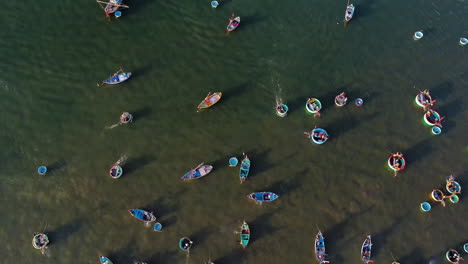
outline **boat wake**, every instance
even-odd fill
[[[119,159],[115,164],[115,165],[122,166],[124,165],[128,158],[126,154],[124,154],[124,155],[119,158]]]
[[[122,123],[120,122],[115,124],[114,124],[110,126],[105,127],[105,129],[112,129],[120,125]]]

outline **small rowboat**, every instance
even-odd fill
[[[458,195],[454,194],[452,194],[448,196],[450,202],[453,203],[457,203],[459,202],[459,198]]]
[[[446,198],[442,191],[437,189],[435,189],[431,192],[430,196],[434,201],[439,202],[445,207],[445,204],[444,199]]]
[[[160,222],[156,222],[153,227],[153,230],[157,232],[162,232],[162,224]]]
[[[235,157],[231,157],[229,160],[229,166],[232,167],[233,167],[237,166],[238,162],[238,159]]]
[[[234,30],[239,26],[240,22],[240,18],[238,15],[237,17],[229,19],[229,23],[227,27],[227,31],[229,32]]]
[[[100,255],[99,254],[99,259],[101,264],[113,264],[113,262],[108,258],[104,256]]]
[[[35,249],[45,249],[49,243],[49,240],[47,235],[43,233],[36,233],[33,235],[32,244]]]
[[[132,73],[130,72],[123,72],[123,69],[121,69],[115,73],[110,77],[109,78],[104,80],[103,83],[108,84],[117,84],[123,82],[127,80],[131,77]]]
[[[120,123],[123,123],[124,124],[132,122],[133,118],[133,116],[128,112],[124,112],[120,117]]]
[[[307,102],[306,103],[306,109],[309,113],[313,113],[313,114],[317,113],[321,110],[322,106],[321,102],[318,99],[314,98],[309,98]]]
[[[240,238],[240,244],[243,248],[244,249],[246,248],[249,242],[250,238],[250,232],[249,225],[244,221],[241,227]]]
[[[430,94],[428,90],[424,90],[417,94],[414,100],[417,106],[424,108],[431,106],[435,103],[436,100],[432,100],[432,96]]]
[[[468,243],[464,244],[464,250],[467,254],[468,252]]]
[[[374,261],[371,260],[371,247],[372,249],[371,235],[368,235],[363,244],[361,250],[361,258],[363,262],[367,264]]]
[[[212,94],[211,93],[210,91],[203,101],[197,106],[198,109],[202,109],[210,107],[215,104],[221,99],[222,95],[222,93],[221,92],[217,92]]]
[[[276,107],[276,111],[277,115],[281,117],[285,117],[287,114],[288,110],[288,106],[284,104],[277,104]]]
[[[213,1],[212,0],[211,5],[213,8],[217,8],[219,5],[218,1]]]
[[[454,249],[451,249],[446,252],[446,259],[451,263],[458,264],[462,258],[461,258],[459,253]]]
[[[113,165],[109,171],[110,176],[115,179],[116,179],[122,176],[123,175],[123,171],[122,167],[118,165],[114,165],[114,167]]]
[[[460,38],[459,44],[462,46],[466,46],[464,45],[468,44],[468,39],[466,38]]]
[[[329,263],[329,261],[325,260],[326,254],[325,249],[325,245],[324,238],[321,232],[322,231],[319,231],[316,236],[315,241],[315,254],[317,259],[320,264]]]
[[[357,107],[359,107],[363,105],[363,99],[359,98],[358,97],[355,101],[356,108]]]
[[[433,126],[431,129],[431,133],[434,135],[440,135],[442,131],[441,127],[437,126]]]
[[[313,129],[310,135],[311,141],[316,144],[322,144],[326,142],[328,140],[329,136],[326,130],[325,130],[321,128],[317,128]]]
[[[40,166],[38,169],[38,173],[41,175],[45,175],[47,171],[47,167],[45,166]]]
[[[441,122],[444,117],[441,117],[439,113],[433,110],[429,110],[424,114],[423,119],[423,120],[427,125],[432,126],[436,125],[439,126]]]
[[[107,14],[111,14],[118,10],[121,4],[122,4],[122,0],[110,0],[106,6],[104,10]]]
[[[390,155],[387,164],[390,169],[396,173],[405,169],[406,165],[406,161],[402,153],[397,152],[397,153]]]
[[[202,162],[195,168],[189,171],[183,176],[182,175],[181,179],[186,180],[191,180],[200,178],[205,176],[211,172],[213,168],[213,166],[209,165],[204,165],[204,163]]]
[[[342,92],[342,93],[336,96],[335,99],[335,105],[339,107],[341,107],[345,105],[346,105],[347,101],[348,98],[346,97],[344,92]]]
[[[421,203],[420,207],[423,212],[429,212],[431,210],[431,206],[428,202],[425,202]]]
[[[353,4],[350,4],[349,6],[348,4],[345,12],[345,22],[349,22],[352,18],[355,10],[355,8]]]
[[[424,34],[422,30],[420,31],[418,31],[414,33],[413,38],[415,40],[419,40],[423,38]]]
[[[279,196],[276,194],[272,192],[256,192],[258,193],[254,193],[247,195],[247,197],[258,202],[270,202],[276,200]]]
[[[181,250],[187,251],[192,247],[193,243],[193,241],[191,241],[188,237],[184,237],[182,238],[181,238],[179,242],[179,246]]]
[[[250,169],[251,164],[250,160],[247,155],[244,154],[244,158],[241,163],[240,170],[240,183],[242,183],[247,179]]]
[[[134,217],[142,221],[150,223],[156,221],[156,217],[152,212],[148,212],[144,210],[138,209],[128,209],[129,213]]]
[[[454,194],[460,194],[461,192],[461,185],[457,182],[455,181],[453,176],[451,175],[446,181],[446,189],[449,193]]]

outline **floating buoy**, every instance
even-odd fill
[[[449,201],[452,203],[458,203],[459,201],[459,197],[455,194],[453,194],[449,196]]]
[[[38,173],[41,175],[45,175],[47,171],[47,167],[45,166],[42,166],[38,167]]]
[[[238,159],[235,157],[231,157],[229,160],[229,166],[232,167],[233,167],[237,166],[238,162]]]
[[[460,38],[459,44],[462,46],[464,46],[464,45],[468,44],[468,39],[466,38]]]
[[[357,107],[359,107],[363,105],[363,99],[359,98],[358,97],[355,101],[356,108]]]
[[[437,135],[441,134],[442,131],[440,127],[439,126],[435,126],[433,127],[432,127],[431,131],[433,135]]]
[[[418,40],[422,38],[424,35],[422,31],[418,31],[416,33],[415,31],[413,38],[415,39],[413,40]]]
[[[213,8],[217,8],[219,4],[218,1],[213,1],[212,0],[211,5]]]
[[[467,254],[468,252],[468,243],[464,244],[464,250]]]
[[[424,212],[429,212],[431,209],[431,205],[427,202],[423,202],[422,204],[421,202],[420,209]]]
[[[162,224],[158,222],[157,221],[154,225],[153,230],[157,232],[161,232],[162,230]]]

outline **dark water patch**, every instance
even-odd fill
[[[250,228],[251,234],[249,245],[250,245],[258,241],[267,236],[271,236],[272,235],[281,229],[281,228],[273,225],[271,221],[272,216],[276,213],[276,211],[272,211],[263,214],[259,216],[254,220],[248,223]]]
[[[149,208],[150,210],[154,210],[155,214],[158,218],[164,218],[164,217],[172,214],[178,211],[179,207],[178,201],[179,197],[183,196],[186,191],[187,190],[183,189],[171,194],[167,194],[153,201],[146,205],[145,204],[145,208]]]
[[[250,27],[256,24],[261,23],[264,21],[266,21],[268,17],[263,15],[259,13],[256,13],[251,15],[245,16],[241,16],[241,22],[238,29],[242,27]]]
[[[228,264],[233,263],[240,264],[245,263],[244,256],[245,252],[243,249],[239,248],[234,250],[229,254],[220,258],[213,262],[217,264]]]
[[[57,228],[50,231],[46,232],[48,235],[52,245],[52,243],[54,243],[59,244],[70,238],[72,236],[78,234],[78,233],[83,227],[86,223],[86,219],[78,219],[63,225]]]
[[[155,0],[146,0],[142,1],[126,1],[126,3],[123,3],[130,7],[127,9],[123,9],[122,11],[123,15],[121,16],[131,15],[136,16],[140,13],[145,13],[140,10],[144,10],[150,8],[150,6],[155,4],[158,2]]]
[[[193,241],[194,245],[195,248],[197,244],[202,244],[207,240],[211,233],[213,233],[213,229],[209,227],[205,227],[200,230],[189,236],[188,237]]]
[[[126,176],[128,176],[139,170],[143,169],[146,166],[156,160],[154,157],[150,156],[140,156],[142,157],[134,158],[129,158],[123,167]]]
[[[68,165],[67,161],[60,159],[62,160],[58,160],[47,166],[47,173],[48,175],[52,175],[55,173],[57,173],[65,169]]]
[[[116,250],[109,254],[104,256],[108,257],[109,259],[115,263],[132,263],[132,262],[135,258],[137,256],[136,251],[137,250],[133,247],[137,244],[135,239],[131,239],[127,241],[127,245],[126,246]]]
[[[380,252],[381,250],[385,248],[385,245],[388,245],[387,240],[389,236],[390,236],[397,231],[399,227],[403,222],[404,218],[398,218],[392,225],[385,229],[375,235],[372,235],[372,242],[374,246],[372,248],[372,255],[376,257]]]
[[[271,149],[266,149],[262,151],[258,151],[248,152],[251,153],[250,155],[246,153],[251,161],[251,166],[248,177],[251,179],[256,177],[257,175],[272,169],[273,168],[277,165],[273,163],[269,162],[267,157],[270,153]]]
[[[247,83],[242,83],[231,87],[224,91],[223,90],[222,100],[224,104],[228,104],[235,98],[241,96],[250,88],[251,88],[250,84],[246,82]]]
[[[432,138],[428,138],[419,142],[412,146],[408,149],[402,152],[403,153],[406,160],[407,164],[415,164],[416,162],[421,160],[431,154],[432,150],[432,146],[429,142],[433,139]]]
[[[152,114],[152,109],[149,107],[145,106],[145,107],[140,108],[130,113],[134,116],[134,122],[140,120],[144,119],[148,117]]]
[[[370,121],[375,118],[381,114],[376,112],[377,113],[368,114],[364,116],[357,116],[353,115],[340,118],[329,125],[327,127],[327,131],[332,135],[331,140],[336,139],[350,131],[358,127],[362,124]]]
[[[416,247],[408,254],[398,259],[399,262],[402,263],[419,263],[424,264],[422,263],[427,263],[428,260],[425,258],[424,253],[422,249],[418,247]],[[434,262],[437,263],[439,262]]]
[[[453,92],[454,90],[454,85],[452,81],[446,81],[439,84],[430,90],[431,95],[433,98],[433,99],[442,101],[449,97]],[[437,103],[436,101],[436,105],[437,107]]]
[[[178,251],[168,251],[164,252],[158,252],[153,255],[148,259],[148,263],[183,263],[182,261],[178,261],[181,259],[185,257],[186,256],[177,256],[181,253]]]
[[[446,103],[436,109],[440,114],[442,116],[446,116],[447,120],[449,118],[455,121],[459,115],[463,113],[464,109],[463,102],[461,98],[458,98],[454,100]]]
[[[264,189],[267,191],[270,191],[275,193],[279,195],[281,197],[277,198],[280,199],[290,193],[294,191],[300,187],[302,183],[304,175],[308,175],[306,174],[308,170],[303,170],[303,171],[299,173],[294,176],[290,175],[284,175],[284,179],[276,182]],[[275,202],[274,200],[273,203]]]

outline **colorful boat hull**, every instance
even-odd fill
[[[229,32],[234,30],[239,26],[240,22],[240,18],[239,16],[237,17],[233,18],[235,19],[230,19],[230,21],[227,27],[227,31]]]
[[[287,114],[288,110],[289,110],[287,105],[283,104],[281,104],[276,106],[276,114],[281,117],[285,117]]]
[[[123,169],[122,167],[118,165],[114,165],[114,166],[110,168],[109,173],[109,174],[112,178],[116,179],[120,178],[123,174]]]
[[[121,73],[114,75],[111,77],[103,81],[103,83],[108,84],[118,84],[123,82],[127,80],[131,77],[132,73],[130,72],[123,72],[125,73]]]
[[[319,231],[316,236],[315,241],[315,252],[316,258],[320,264],[328,263],[330,262],[325,259],[326,258],[325,243],[324,238],[321,232]]]
[[[349,22],[353,17],[355,9],[355,6],[352,4],[351,4],[347,6],[345,13],[345,22]]]
[[[156,221],[156,217],[152,212],[148,212],[144,210],[138,209],[128,209],[129,213],[134,217],[142,221],[147,222],[152,222]]]
[[[240,245],[245,249],[247,246],[250,240],[250,229],[248,224],[244,221],[241,227],[240,238]]]
[[[41,249],[46,248],[50,241],[49,240],[47,235],[43,233],[35,233],[32,240],[32,244],[35,249]]]
[[[257,193],[252,193],[249,195],[247,197],[258,202],[270,202],[276,200],[280,196],[272,192],[255,192]]]
[[[184,251],[187,251],[192,247],[193,243],[188,237],[184,237],[179,240],[179,248]]]
[[[307,112],[314,114],[319,112],[321,110],[322,106],[321,102],[318,99],[314,98],[309,98],[306,103],[306,105],[305,107]]]
[[[414,100],[415,104],[420,107],[423,108],[430,106],[433,103],[432,98],[429,92],[426,90],[427,91],[422,91],[416,95],[415,99]]]
[[[153,230],[157,232],[162,232],[162,224],[158,222],[156,222],[153,227]]]
[[[437,125],[440,123],[441,119],[441,117],[439,113],[431,110],[426,112],[423,117],[423,120],[426,125],[431,126]]]
[[[344,92],[340,94],[335,97],[335,101],[334,101],[336,106],[341,107],[346,105],[347,101],[348,98],[346,97]]]
[[[368,235],[363,244],[361,248],[361,260],[365,263],[367,264],[374,261],[371,261],[371,254],[372,246],[371,237],[372,236]]]
[[[402,154],[397,154],[399,153],[390,155],[389,160],[388,158],[387,164],[390,170],[395,171],[403,171],[406,166],[406,161]]]
[[[456,250],[452,249],[451,249],[447,251],[445,255],[448,262],[449,261],[450,263],[457,264],[459,263],[461,259],[460,255]]]
[[[455,181],[453,176],[450,176],[446,181],[446,190],[451,194],[460,194],[461,192],[461,185],[457,182]]]
[[[240,182],[243,183],[247,179],[250,169],[251,164],[250,160],[246,154],[244,157],[244,158],[241,163],[240,170]]]
[[[99,258],[101,264],[113,264],[113,262],[108,258],[104,256],[100,255]]]
[[[329,136],[326,130],[325,130],[321,128],[314,128],[310,134],[310,138],[313,143],[318,144],[322,144],[326,142],[328,140]]]
[[[222,97],[222,93],[221,92],[217,92],[212,94],[209,93],[197,107],[199,109],[203,109],[208,108],[212,106],[218,102],[221,98]]]
[[[212,171],[213,167],[214,166],[208,165],[203,165],[189,171],[181,177],[181,179],[186,180],[192,180],[201,178],[207,175]]]

